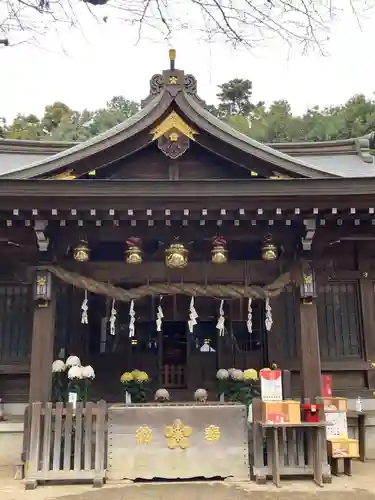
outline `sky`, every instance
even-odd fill
[[[325,46],[326,56],[313,51],[303,55],[299,46],[291,48],[277,40],[260,42],[253,51],[237,50],[222,41],[208,43],[188,31],[177,33],[168,42],[150,37],[136,43],[137,31],[116,20],[109,20],[106,24],[100,25],[91,17],[84,20],[82,30],[66,29],[52,30],[39,41],[40,48],[25,42],[5,49],[0,45],[0,115],[9,121],[19,112],[41,116],[45,106],[59,100],[76,110],[100,108],[115,95],[124,95],[127,99],[138,100],[147,97],[150,77],[168,67],[168,50],[172,45],[177,51],[176,67],[197,77],[199,95],[210,104],[216,102],[217,85],[236,77],[252,79],[254,101],[263,100],[269,103],[278,99],[288,99],[294,113],[302,113],[309,107],[317,104],[321,106],[343,103],[356,93],[363,93],[370,98],[375,90],[375,85],[371,55],[375,40],[375,8],[362,17],[360,28],[355,17],[348,13],[331,26],[330,38]],[[11,43],[19,41],[15,35],[10,38]]]

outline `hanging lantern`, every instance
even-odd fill
[[[141,241],[139,238],[131,238],[126,241],[127,246],[128,244],[128,249],[126,252],[126,263],[129,264],[134,265],[141,264],[143,259],[142,258],[142,251],[140,247]]]
[[[227,263],[228,259],[228,252],[226,248],[226,242],[224,238],[220,237],[216,237],[213,241],[212,258],[212,263],[217,264],[223,264]]]
[[[272,243],[272,236],[268,234],[265,238],[264,243],[261,249],[261,255],[263,260],[268,261],[272,261],[277,259],[278,255],[278,249],[276,245]]]
[[[35,276],[34,291],[34,299],[37,303],[39,307],[47,307],[49,302],[52,298],[52,274],[48,271],[40,270],[37,271]]]
[[[165,263],[167,267],[172,268],[183,268],[187,266],[188,262],[188,251],[183,244],[179,243],[175,243],[170,245],[170,247],[165,250]]]
[[[75,261],[82,262],[86,262],[89,260],[90,254],[90,250],[86,241],[82,240],[81,240],[79,244],[74,248],[73,256]]]
[[[312,303],[312,299],[317,297],[315,277],[313,269],[309,263],[306,263],[304,267],[303,272],[302,281],[300,289],[300,296],[304,303]]]

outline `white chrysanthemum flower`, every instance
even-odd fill
[[[64,361],[60,360],[55,360],[52,365],[52,371],[53,373],[57,373],[64,372],[66,367]]]
[[[170,395],[168,391],[164,388],[160,388],[155,392],[155,396],[154,397],[155,401],[169,401],[170,399]]]
[[[236,371],[236,368],[231,368],[229,369],[228,370],[229,376],[231,377],[233,372]]]
[[[75,379],[82,379],[82,369],[80,366],[74,365],[76,366],[71,366],[68,371],[68,377],[70,380]]]
[[[82,375],[82,378],[89,379],[94,379],[95,377],[95,373],[93,368],[89,365],[82,367],[81,371]]]
[[[69,356],[67,360],[66,361],[66,367],[81,366],[81,362],[79,358],[80,357],[74,356]]]
[[[206,390],[201,388],[200,388],[196,390],[194,394],[194,397],[197,402],[206,402],[208,398],[208,394]]]
[[[230,375],[231,375],[232,380],[237,381],[242,381],[244,379],[244,375],[242,370],[237,369],[233,371],[232,371]]]
[[[219,380],[227,380],[229,378],[229,374],[228,370],[224,369],[220,369],[217,371],[216,378]]]

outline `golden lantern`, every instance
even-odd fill
[[[180,269],[186,267],[188,263],[188,251],[183,244],[179,243],[174,243],[169,246],[165,251],[165,263],[167,267],[172,268],[176,268]]]
[[[226,242],[224,238],[220,237],[216,237],[213,241],[212,258],[212,263],[217,264],[223,264],[227,263],[228,259],[228,252],[226,248]]]
[[[126,252],[125,251],[126,257],[126,263],[132,265],[134,265],[141,264],[143,259],[142,258],[142,251],[140,247],[141,242],[139,238],[130,238],[130,239],[125,242],[128,246],[128,248]]]
[[[276,245],[272,243],[272,236],[270,235],[266,235],[264,243],[261,249],[261,255],[263,260],[268,261],[273,261],[277,259],[278,257],[278,249]]]
[[[90,256],[90,250],[86,241],[82,240],[81,240],[78,245],[74,248],[73,255],[74,260],[78,261],[83,263],[88,261]]]

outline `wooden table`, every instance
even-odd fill
[[[348,411],[347,414],[347,418],[356,418],[358,423],[358,431],[359,451],[359,455],[360,461],[365,462],[366,460],[366,416],[367,418],[366,412]]]
[[[325,433],[326,422],[322,422],[303,422],[299,424],[279,423],[274,423],[256,422],[262,429],[270,430],[272,447],[272,478],[273,482],[277,487],[281,487],[280,476],[280,463],[279,440],[279,431],[285,429],[302,429],[304,428],[312,430],[312,440],[313,444],[312,448],[313,476],[314,482],[322,488],[323,484],[322,464],[324,461],[324,456],[326,456]]]

